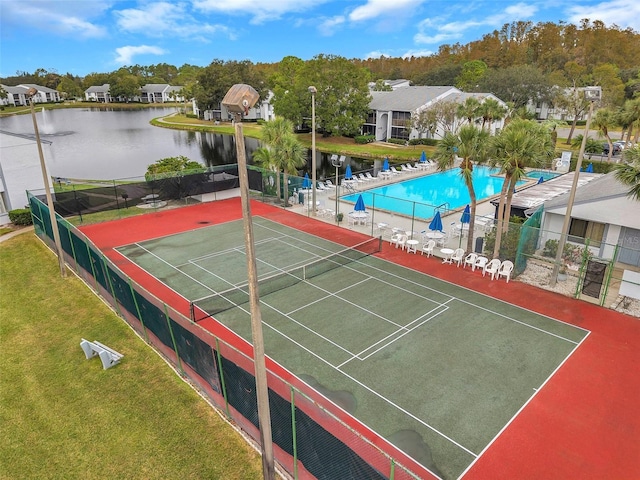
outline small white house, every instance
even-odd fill
[[[110,84],[104,84],[100,86],[91,86],[85,90],[85,99],[88,101],[93,101],[101,103],[109,103],[113,101],[109,92],[110,88]]]
[[[590,251],[597,257],[612,260],[617,253],[616,264],[623,266],[640,267],[640,202],[631,199],[627,194],[630,188],[618,181],[613,172],[593,179],[576,190],[574,203],[571,212],[569,231],[569,242],[579,245],[589,244]],[[567,193],[545,202],[541,228],[547,234],[545,239],[559,239],[567,209],[569,194]],[[581,173],[580,176],[588,176],[594,174]]]
[[[33,103],[51,103],[60,101],[60,97],[59,92],[50,88],[34,84],[22,84],[15,86],[0,85],[7,93],[7,99],[0,99],[0,104],[7,106],[25,106],[29,105],[29,97],[27,93],[33,87],[37,92],[33,97]]]

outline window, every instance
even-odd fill
[[[603,238],[605,229],[605,225],[601,223],[588,221],[574,218],[571,222],[569,230],[569,240],[575,243],[584,244],[586,243],[585,239],[589,239],[589,246],[591,246],[599,248]]]
[[[407,127],[410,123],[411,119],[411,115],[410,112],[400,112],[394,111],[392,114],[391,138],[394,138],[408,140],[410,131]]]

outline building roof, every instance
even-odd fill
[[[48,87],[35,84],[20,84],[19,86],[27,88],[27,89],[32,88],[37,89],[35,90],[43,92],[48,93],[58,93],[57,91]]]
[[[421,107],[437,99],[447,93],[459,92],[459,90],[451,86],[407,86],[391,91],[383,92],[375,91],[371,92],[372,99],[370,103],[371,110],[388,111],[401,111],[412,112]]]
[[[169,85],[167,84],[145,84],[140,90],[145,91],[151,93],[161,93],[168,89]]]
[[[616,180],[614,171],[605,175],[601,175],[576,190],[574,201],[571,212],[571,217],[607,224],[619,225],[636,229],[640,229],[640,217],[637,213],[640,206],[640,202],[631,199],[628,195],[629,187]],[[568,192],[545,203],[545,210],[551,213],[565,215],[569,196]],[[582,172],[580,178],[587,175],[595,175]]]
[[[573,173],[568,173],[543,182],[517,191],[513,194],[511,208],[526,211],[535,211],[540,205],[545,204],[545,210],[547,207],[547,202],[551,202],[555,199],[567,193],[571,190],[574,176]],[[579,178],[578,182],[579,192],[581,187],[601,176],[600,174],[581,172]],[[490,203],[497,205],[499,200],[494,200]]]
[[[26,94],[27,88],[23,86],[12,86],[0,85],[8,94]]]
[[[486,99],[490,98],[496,100],[502,105],[506,106],[506,103],[501,100],[492,93],[483,93],[454,91],[448,94],[445,98],[448,101],[453,101],[459,103],[464,103],[467,98],[475,98],[481,103]]]
[[[84,91],[87,93],[91,93],[108,92],[110,89],[110,83],[109,85],[108,83],[100,86],[91,86]]]

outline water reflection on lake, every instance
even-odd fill
[[[237,163],[234,137],[230,135],[167,129],[149,125],[151,119],[175,112],[175,108],[152,108],[141,110],[105,110],[86,108],[50,110],[36,109],[41,139],[52,143],[44,147],[45,155],[50,175],[68,178],[113,179],[143,176],[149,165],[162,158],[182,155],[208,166]],[[30,114],[0,118],[0,130],[26,135],[33,135],[33,126]],[[318,152],[317,159],[318,179],[333,178],[335,171],[331,164],[329,155]],[[257,139],[245,138],[245,147],[250,164],[253,151],[261,145]],[[371,167],[371,163],[366,160],[352,158],[347,160],[355,171]],[[310,150],[307,167],[311,167]]]

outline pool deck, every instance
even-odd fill
[[[373,213],[372,222],[366,225],[358,224],[350,225],[347,219],[347,213],[353,211],[353,202],[339,201],[338,211],[344,214],[344,218],[340,225],[345,228],[366,234],[378,236],[381,232],[377,228],[378,224],[383,223],[388,226],[387,231],[394,227],[401,228],[408,231],[421,232],[428,229],[428,221],[418,220],[412,225],[412,218],[399,214],[395,214],[377,210]],[[466,250],[467,236],[453,235],[452,227],[455,231],[455,225],[460,223],[460,219],[464,206],[452,211],[442,217],[442,224],[447,236],[445,247],[454,249],[460,247]],[[438,172],[433,166],[430,169],[413,172],[408,172],[393,176],[387,180],[382,179],[359,184],[354,193],[368,189],[399,182]],[[323,192],[317,191],[316,198],[319,203],[319,210],[328,209],[335,210],[335,196],[333,192]],[[488,215],[494,216],[495,208],[490,202],[495,196],[477,202],[476,211],[476,218]],[[290,210],[308,217],[313,213],[304,205],[296,204]],[[335,219],[333,215],[317,215],[316,219],[328,223],[335,224]],[[485,229],[478,225],[474,230],[474,247],[477,237],[484,237]],[[433,250],[436,256],[442,256],[440,251],[441,246]],[[383,237],[386,241],[389,237],[383,233]]]

